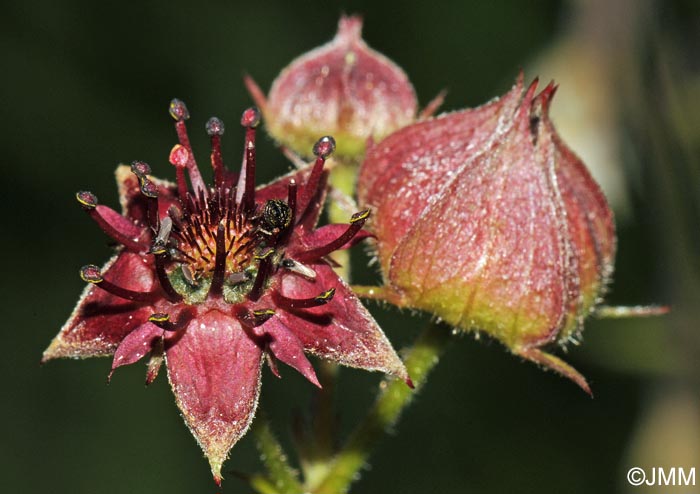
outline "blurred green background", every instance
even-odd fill
[[[457,339],[393,433],[382,442],[353,493],[692,493],[699,487],[631,488],[624,478],[629,467],[700,467],[699,357],[700,269],[700,5],[695,1],[505,1],[211,2],[198,6],[181,0],[123,3],[45,1],[4,3],[0,28],[2,119],[2,257],[7,274],[2,283],[3,331],[0,484],[3,492],[99,493],[216,492],[207,464],[179,416],[164,376],[144,390],[142,364],[125,368],[106,386],[109,360],[59,361],[39,367],[41,353],[69,315],[83,285],[76,272],[84,263],[102,263],[110,255],[104,237],[75,203],[74,192],[91,189],[104,203],[118,206],[112,172],[118,161],[146,160],[159,176],[172,176],[167,155],[176,138],[166,108],[172,96],[185,100],[190,108],[193,145],[202,157],[209,152],[203,125],[212,113],[229,123],[223,150],[231,163],[241,154],[242,134],[235,122],[250,103],[240,78],[247,71],[265,88],[291,59],[333,37],[340,12],[364,14],[366,41],[405,68],[423,105],[444,87],[449,91],[443,110],[474,106],[509,89],[519,68],[563,83],[553,107],[565,139],[594,167],[618,214],[619,246],[617,273],[608,302],[626,304],[654,302],[673,306],[671,316],[648,320],[588,321],[583,346],[572,348],[566,357],[591,381],[596,398],[590,399],[570,382],[509,356],[499,344],[466,336]],[[292,416],[306,411],[312,387],[288,368],[281,381],[264,372],[262,402],[283,442],[288,443]],[[340,429],[346,434],[371,402],[379,376],[343,369],[338,395]],[[225,466],[224,492],[251,492],[232,472],[255,472],[261,468],[251,437],[245,437]],[[427,321],[374,306],[370,307],[398,348],[409,343]],[[262,139],[259,162],[264,180],[286,171],[289,166],[268,139]],[[364,281],[377,277],[358,252],[355,276]]]

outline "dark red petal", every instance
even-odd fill
[[[95,285],[87,285],[72,315],[44,353],[42,361],[63,357],[81,358],[111,355],[126,335],[139,325],[148,320],[149,315],[155,311],[151,307],[112,295]],[[110,260],[103,268],[103,275],[119,286],[139,292],[148,292],[154,288],[154,282],[152,256],[146,257],[127,252],[121,252]]]
[[[336,287],[336,294],[330,302],[317,308],[298,310],[292,312],[278,311],[277,315],[288,328],[297,336],[304,346],[305,350],[323,358],[348,366],[391,374],[403,380],[408,380],[406,368],[377,323],[351,290],[327,264],[315,264],[310,267],[316,271],[317,276],[314,282],[293,274],[286,275],[283,279],[281,293],[285,296],[293,298],[308,298],[316,295],[329,287]]]
[[[273,316],[266,323],[254,329],[257,335],[266,336],[269,347],[269,349],[276,358],[295,369],[311,382],[320,388],[321,386],[315,373],[313,367],[304,354],[304,347],[300,341],[289,328],[285,326],[279,318]]]
[[[150,322],[145,322],[128,334],[121,342],[115,352],[110,373],[110,378],[115,370],[119,367],[132,364],[139,360],[152,350],[158,339],[163,338],[164,330]]]
[[[216,310],[212,310],[192,320],[184,332],[166,336],[166,363],[170,382],[178,404],[186,423],[207,456],[215,479],[220,481],[222,464],[226,459],[231,448],[246,432],[253,418],[259,395],[262,355],[262,351],[247,335],[237,320]]]
[[[144,234],[144,227],[135,225],[129,218],[123,216],[109,207],[102,205],[97,205],[95,210],[112,229],[131,240],[137,240]]]
[[[348,228],[348,224],[330,224],[321,227],[310,232],[303,237],[302,241],[305,246],[304,250],[311,250],[328,244],[343,235]],[[338,250],[347,249],[355,245],[365,239],[373,236],[373,234],[365,230],[360,230],[352,239],[341,246]]]

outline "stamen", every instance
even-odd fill
[[[290,209],[291,213],[291,218],[290,225],[294,226],[296,218],[297,193],[297,185],[295,180],[291,179],[288,185],[288,199],[287,203]]]
[[[285,230],[283,230],[277,240],[277,244],[283,244],[289,237],[295,226],[297,215],[296,216],[297,198],[297,182],[292,178],[288,184],[288,194],[287,205],[289,209],[290,215],[288,226]]]
[[[331,155],[335,149],[336,144],[334,138],[330,136],[324,136],[317,141],[313,147],[313,153],[317,158],[309,177],[302,191],[302,197],[300,202],[299,215],[300,219],[303,216],[310,204],[313,197],[317,192],[322,174],[324,165],[327,157]]]
[[[194,309],[189,308],[180,312],[180,313],[177,321],[172,321],[170,315],[170,314],[161,312],[152,314],[149,318],[148,321],[154,324],[165,331],[172,332],[182,329],[194,318],[195,314]]]
[[[81,268],[80,273],[81,279],[86,282],[97,285],[102,289],[116,296],[132,301],[150,303],[154,302],[159,298],[159,294],[155,291],[149,292],[137,292],[115,285],[104,279],[98,266],[94,265],[86,265]]]
[[[225,234],[224,223],[222,222],[218,224],[216,239],[216,251],[214,272],[209,292],[211,296],[219,297],[222,293],[223,286],[226,268],[226,264],[225,264],[228,251],[226,250],[225,239]]]
[[[185,147],[177,143],[172,149],[169,156],[169,162],[176,167],[176,179],[179,196],[184,199],[188,194],[188,189],[185,177],[185,171],[189,158],[189,152]]]
[[[274,309],[270,308],[255,310],[251,311],[240,306],[235,312],[236,318],[246,326],[254,328],[263,324],[277,313]]]
[[[144,171],[150,172],[150,168],[146,163],[139,161],[132,162],[131,168],[132,172],[138,177],[140,189],[142,194],[147,197],[149,225],[155,230],[159,229],[158,196],[158,186],[148,178],[146,173]]]
[[[257,301],[262,294],[263,288],[269,274],[270,274],[272,266],[271,257],[268,255],[261,259],[259,264],[259,268],[252,288],[248,295],[249,300],[253,301]]]
[[[211,117],[206,124],[206,132],[211,138],[211,162],[214,173],[215,181],[215,185],[219,187],[223,186],[224,178],[224,168],[221,150],[221,137],[224,133],[224,124],[218,117]]]
[[[252,311],[252,314],[255,318],[256,322],[256,326],[261,325],[275,315],[275,309],[262,309],[260,310],[256,310]]]
[[[166,331],[175,331],[174,325],[170,320],[170,315],[167,313],[154,313],[149,317],[148,321],[155,324],[157,326]]]
[[[82,207],[106,234],[119,243],[125,246],[128,250],[135,251],[143,251],[146,246],[136,240],[142,234],[141,230],[117,212],[105,206],[99,205],[97,197],[89,191],[80,191],[76,193],[76,198]]]
[[[246,131],[244,149],[244,163],[238,185],[238,193],[242,194],[242,198],[237,198],[239,203],[242,203],[246,212],[253,211],[255,204],[255,176],[256,156],[255,143],[256,133],[255,129],[260,122],[260,113],[257,108],[251,107],[244,111],[241,118],[241,125],[245,127]]]
[[[300,299],[295,299],[287,297],[278,292],[273,292],[272,296],[276,303],[286,309],[300,309],[318,307],[326,304],[332,300],[335,293],[335,288],[331,288],[315,297]]]
[[[144,178],[151,174],[151,169],[149,165],[145,162],[136,160],[132,162],[131,166],[131,170],[139,179]]]
[[[297,261],[304,262],[312,261],[320,258],[340,248],[346,243],[350,241],[360,230],[370,215],[370,208],[354,214],[351,218],[349,228],[336,239],[325,245],[297,254],[294,256]]]
[[[171,283],[166,270],[167,255],[164,251],[160,253],[156,253],[155,257],[156,273],[161,287],[165,293],[168,300],[173,303],[181,302],[182,297],[174,288]]]
[[[187,167],[191,184],[195,193],[201,190],[206,193],[206,188],[200,172],[196,163],[186,128],[185,121],[189,119],[190,115],[185,103],[176,98],[171,101],[169,110],[170,114],[176,121],[176,130],[180,144],[186,148],[189,154],[187,163]]]

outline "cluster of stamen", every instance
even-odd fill
[[[199,304],[212,297],[233,304],[259,300],[269,286],[271,277],[280,269],[313,280],[317,274],[309,265],[349,242],[361,229],[369,214],[367,210],[353,215],[346,231],[328,244],[296,252],[291,258],[286,253],[287,244],[295,227],[304,217],[324,183],[322,179],[325,160],[335,149],[333,137],[322,137],[312,149],[317,158],[303,185],[292,179],[288,183],[286,200],[273,199],[258,205],[255,200],[256,128],[260,121],[260,112],[254,107],[243,112],[241,122],[246,131],[242,171],[238,176],[225,168],[221,152],[221,137],[224,132],[224,123],[214,116],[206,123],[206,130],[211,139],[211,163],[214,173],[213,187],[206,187],[194,157],[185,124],[190,114],[182,101],[174,99],[170,107],[179,141],[170,152],[169,161],[176,169],[176,190],[164,192],[150,176],[150,166],[137,160],[130,165],[147,205],[147,225],[140,225],[99,203],[94,193],[79,191],[76,196],[79,203],[107,234],[129,251],[153,257],[158,284],[152,292],[137,292],[117,285],[104,278],[98,266],[88,265],[81,269],[81,278],[123,299],[150,304],[164,299],[171,303]],[[294,299],[282,295],[277,283],[270,296],[276,306],[286,310],[305,309],[325,304],[332,299],[336,289],[331,287],[314,297]],[[253,326],[260,325],[274,315],[275,309],[252,309],[238,304],[234,311],[241,321]],[[167,312],[156,312],[148,320],[166,330],[176,330],[188,318],[187,313],[174,323]],[[164,214],[166,197],[171,204]]]

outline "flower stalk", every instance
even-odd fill
[[[266,492],[271,486],[276,494],[298,494],[305,491],[298,479],[298,472],[290,466],[288,459],[279,442],[272,431],[268,417],[265,413],[260,412],[253,423],[251,430],[256,442],[262,461],[268,472],[268,477],[256,477],[258,486],[264,488],[258,492]]]
[[[348,439],[331,463],[326,476],[311,492],[315,494],[335,494],[347,492],[351,484],[357,477],[358,472],[362,469],[375,445],[396,422],[405,408],[411,403],[414,396],[423,386],[430,372],[438,362],[451,340],[451,332],[449,328],[440,323],[430,323],[418,337],[406,355],[405,364],[414,384],[413,391],[398,381],[383,380],[379,385],[378,397],[374,405]]]

